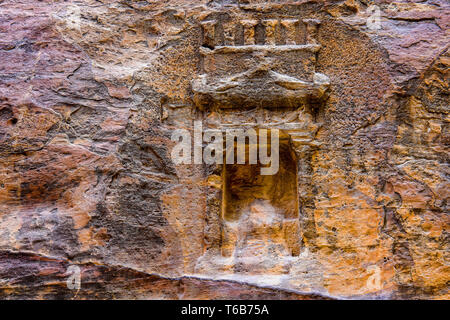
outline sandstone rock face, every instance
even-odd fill
[[[392,299],[448,299],[450,277],[449,198],[450,182],[449,155],[449,40],[450,6],[446,0],[413,1],[225,0],[114,1],[110,0],[58,1],[4,0],[0,2],[0,299],[39,298],[278,299],[371,298]],[[259,175],[260,164],[176,164],[171,156],[176,143],[170,138],[175,129],[194,131],[194,123],[200,122],[204,130],[249,129],[280,130],[280,163],[278,172],[271,176]],[[80,286],[74,289],[68,282],[78,272]]]

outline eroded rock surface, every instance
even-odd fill
[[[0,2],[0,293],[1,299],[32,298],[291,299],[346,298],[419,299],[448,299],[450,274],[449,221],[449,105],[448,90],[450,8],[447,1],[287,1],[226,0],[114,1],[58,1],[8,0]],[[193,121],[201,121],[205,129],[248,128],[280,129],[288,138],[279,174],[271,178],[257,177],[248,165],[175,164],[170,155],[175,143],[170,137],[174,129],[193,130]],[[73,265],[80,266],[81,288],[75,291],[67,287],[68,269]],[[380,28],[368,26],[373,3],[380,9]]]

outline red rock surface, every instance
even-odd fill
[[[375,1],[380,9],[381,26],[375,30],[367,27],[369,1],[222,1],[193,0],[147,1],[64,1],[0,0],[0,299],[107,298],[214,299],[302,299],[325,298],[448,299],[450,274],[449,239],[449,108],[448,87],[450,6],[447,1]],[[205,127],[216,127],[226,122],[236,125],[260,116],[268,123],[292,122],[306,137],[294,142],[298,172],[297,227],[262,229],[267,242],[290,240],[285,231],[295,235],[300,247],[298,255],[284,257],[284,253],[265,260],[257,268],[222,257],[221,228],[229,228],[220,216],[223,186],[220,166],[174,165],[170,153],[175,143],[170,139],[173,129],[192,128],[193,120],[202,120]],[[264,19],[268,17],[314,19],[322,21],[315,40],[322,46],[309,60],[314,71],[326,75],[331,82],[325,100],[286,111],[197,109],[191,84],[201,73],[201,21],[212,19],[235,22],[250,16]],[[66,288],[67,267],[78,264],[82,270],[80,291]],[[242,66],[230,65],[232,72]]]

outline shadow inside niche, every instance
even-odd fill
[[[255,164],[248,164],[248,157],[249,147],[246,143],[246,164],[228,164],[223,166],[223,177],[224,181],[222,211],[223,226],[221,251],[223,257],[233,257],[236,273],[240,270],[257,270],[261,268],[279,273],[284,273],[282,263],[280,265],[280,257],[298,256],[300,250],[299,245],[300,240],[298,216],[297,167],[295,154],[291,146],[290,135],[280,132],[279,149],[279,171],[273,175],[261,175],[261,169],[263,165],[259,161]],[[270,144],[266,146],[270,149]]]

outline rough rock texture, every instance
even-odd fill
[[[449,299],[450,264],[448,199],[450,187],[449,150],[450,141],[448,84],[450,7],[446,0],[400,1],[336,1],[176,0],[122,1],[102,0],[64,1],[0,0],[0,299],[35,298],[293,299],[330,298]],[[204,128],[278,128],[290,137],[282,152],[279,177],[259,179],[250,165],[175,165],[171,158],[173,129],[192,129],[194,120],[202,120]],[[70,264],[81,268],[81,289],[72,291],[65,286]],[[376,3],[380,9],[380,29],[368,28],[369,5]]]

